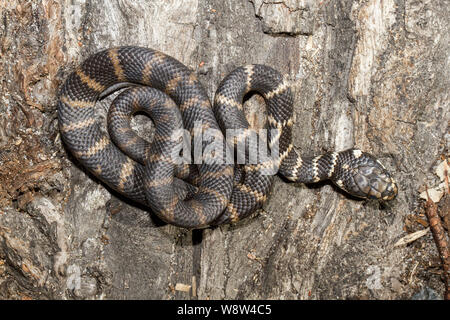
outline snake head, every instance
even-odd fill
[[[386,169],[374,156],[356,149],[348,150],[352,153],[352,157],[348,157],[348,162],[343,163],[341,170],[344,171],[342,175],[347,178],[335,181],[337,185],[352,195],[361,198],[383,200],[391,200],[395,198],[398,192],[398,188],[394,180]]]

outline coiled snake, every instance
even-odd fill
[[[176,59],[151,49],[127,46],[104,50],[89,57],[68,77],[61,90],[58,105],[58,116],[61,136],[67,147],[80,162],[99,179],[128,198],[146,205],[164,221],[181,227],[195,228],[237,221],[251,213],[265,202],[272,181],[271,170],[277,171],[290,181],[312,183],[328,179],[350,194],[360,198],[393,199],[397,193],[397,186],[385,168],[371,155],[356,149],[327,153],[313,157],[301,157],[292,146],[293,108],[293,96],[288,81],[272,68],[262,65],[251,65],[238,68],[229,74],[220,84],[212,106],[203,87],[194,73]],[[267,141],[261,140],[255,144],[249,143],[249,125],[242,108],[244,95],[254,90],[264,97],[267,108]],[[109,136],[101,129],[95,118],[94,106],[100,94],[113,85],[122,82],[134,83],[144,85],[126,90],[115,99],[108,115]],[[155,123],[155,134],[151,144],[135,134],[130,127],[130,116],[139,111],[145,111]],[[174,137],[183,127],[189,134],[197,144],[190,142],[202,156],[195,164],[183,164],[174,160],[174,151],[186,145],[182,136]],[[227,153],[241,141],[247,141],[246,162],[242,166],[224,160]],[[248,162],[256,147],[264,145],[278,146],[278,157]],[[225,130],[238,129],[231,143],[224,138]]]

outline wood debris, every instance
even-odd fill
[[[430,224],[430,228],[432,232],[435,243],[437,247],[442,264],[444,273],[444,281],[446,289],[444,296],[444,300],[450,300],[450,252],[449,241],[447,240],[447,236],[438,213],[438,207],[428,194],[428,189],[426,189],[427,195],[427,200],[425,206],[426,211],[425,211]],[[445,162],[444,169],[444,177],[448,177],[448,167]],[[448,180],[449,179],[445,179],[446,189],[447,194],[449,193]]]
[[[422,237],[428,233],[430,229],[431,228],[425,228],[427,229],[420,230],[413,233],[407,235],[398,240],[394,245],[394,247],[397,247],[408,244]]]
[[[189,293],[191,288],[191,285],[189,285],[181,283],[177,283],[175,286],[175,290],[178,291],[186,292]]]

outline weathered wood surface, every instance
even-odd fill
[[[180,298],[217,299],[333,299],[337,298],[380,299],[408,298],[426,286],[442,296],[444,289],[439,273],[439,261],[430,233],[406,247],[394,247],[394,243],[412,229],[423,227],[417,223],[406,225],[412,216],[420,223],[423,205],[418,198],[425,184],[436,185],[435,167],[448,155],[450,1],[410,0],[361,1],[339,0],[230,1],[212,0],[96,1],[82,0],[0,1],[0,297],[13,299],[42,298],[67,299],[176,299]],[[57,129],[56,96],[58,88],[75,66],[91,53],[103,48],[128,44],[151,47],[172,55],[196,71],[211,97],[221,79],[235,67],[251,63],[268,64],[289,75],[296,82],[296,107],[295,146],[308,155],[355,146],[379,156],[398,181],[399,197],[387,205],[351,199],[328,184],[313,187],[286,183],[277,177],[270,198],[262,210],[239,224],[192,232],[165,225],[153,218],[145,209],[134,206],[106,188],[74,162],[62,145]],[[133,124],[142,135],[150,131],[151,125],[141,116]],[[252,111],[261,108],[261,99],[255,95],[246,103]],[[107,100],[99,103],[99,119],[104,119]],[[261,122],[257,112],[249,115]]]

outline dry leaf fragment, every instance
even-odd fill
[[[397,241],[394,245],[394,247],[405,245],[414,241],[418,239],[423,236],[429,232],[430,228],[425,228],[427,229],[420,230],[416,232],[409,234],[404,237],[403,237]]]

